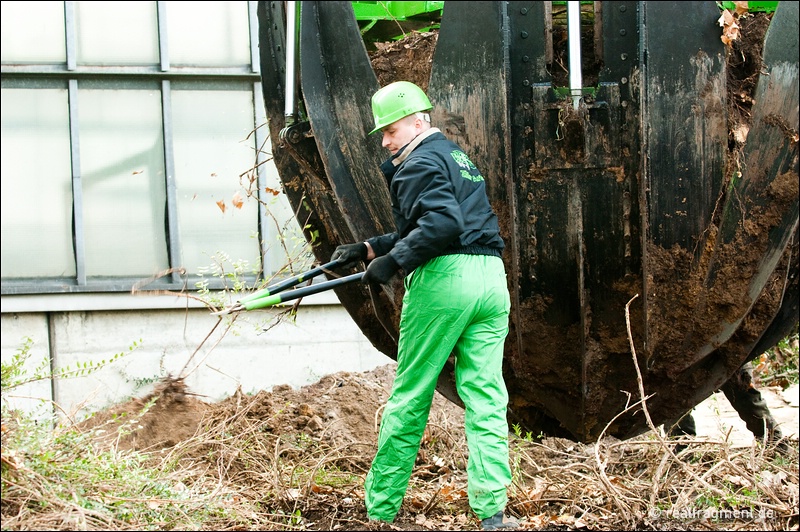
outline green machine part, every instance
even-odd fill
[[[748,11],[753,12],[765,12],[770,13],[774,12],[778,4],[778,1],[748,1]],[[736,2],[729,1],[718,2],[721,8],[727,9],[733,11],[736,9]]]
[[[402,38],[407,31],[418,31],[423,32],[438,28],[441,19],[444,3],[443,1],[389,1],[385,2],[367,1],[352,1],[353,11],[363,38],[367,43],[379,41],[396,40]]]

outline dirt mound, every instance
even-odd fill
[[[467,503],[465,470],[468,452],[464,432],[464,410],[436,393],[406,499],[408,505],[393,525],[372,525],[367,520],[362,484],[375,452],[382,409],[391,391],[396,366],[394,362],[363,373],[341,372],[323,377],[318,382],[299,388],[283,385],[251,395],[238,392],[220,402],[208,403],[187,391],[181,380],[167,379],[155,391],[142,399],[133,399],[98,413],[80,425],[85,430],[94,429],[98,446],[145,453],[153,468],[160,469],[164,463],[181,462],[189,473],[181,473],[184,482],[206,483],[208,474],[241,506],[275,504],[278,508],[254,511],[251,526],[257,529],[274,529],[274,512],[290,512],[296,506],[303,506],[304,526],[297,529],[404,530],[421,530],[416,512],[428,513],[426,528],[458,530],[468,529],[475,524]],[[316,479],[316,468],[324,469],[323,480]],[[432,502],[439,504],[434,518]],[[226,529],[227,521],[215,529]]]
[[[143,398],[135,398],[95,414],[81,425],[84,430],[97,429],[98,440],[123,450],[150,451],[165,450],[194,437],[200,428],[205,430],[241,417],[262,420],[264,430],[276,435],[304,433],[315,438],[324,438],[334,446],[344,446],[355,443],[375,445],[382,406],[388,398],[394,378],[395,363],[391,363],[363,373],[341,372],[326,376],[315,383],[296,389],[286,385],[275,386],[271,391],[261,391],[254,395],[246,395],[239,391],[223,401],[209,404],[188,391],[182,380],[169,378],[159,384],[152,393]],[[463,410],[436,393],[431,416],[432,421],[447,419],[453,435],[463,439]]]
[[[85,430],[95,430],[99,441],[107,444],[111,444],[123,450],[149,451],[171,447],[194,436],[200,422],[209,406],[189,392],[182,379],[167,378],[158,384],[152,393],[143,398],[135,398],[96,413],[78,426]]]

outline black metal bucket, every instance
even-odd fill
[[[720,39],[719,10],[714,2],[596,2],[593,33],[597,80],[576,105],[559,90],[547,65],[553,55],[547,2],[469,2],[451,10],[445,5],[428,88],[434,124],[462,146],[483,173],[507,246],[506,262],[513,308],[505,355],[511,417],[528,430],[593,442],[602,432],[625,439],[650,428],[638,408],[622,413],[639,398],[634,350],[654,423],[675,419],[709,396],[748,360],[775,344],[797,324],[798,124],[798,3],[780,2],[764,41],[764,69],[756,89],[749,133],[742,149],[732,150],[728,137],[725,46]],[[315,252],[322,263],[328,260],[335,246],[393,230],[388,195],[378,166],[385,157],[378,138],[366,136],[371,129],[370,97],[379,87],[349,2],[303,2],[300,37],[300,106],[308,114],[294,128],[303,134],[283,137],[285,26],[282,2],[259,2],[261,67],[274,159],[290,201],[318,237]],[[395,358],[402,285],[398,282],[371,297],[366,287],[337,291],[341,302],[370,341],[390,358]],[[458,403],[450,364],[440,377],[440,392]]]

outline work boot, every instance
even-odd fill
[[[505,517],[503,511],[501,511],[490,517],[481,520],[482,530],[511,530],[519,528],[519,523],[514,517]]]
[[[786,440],[782,439],[777,442],[776,449],[778,453],[786,457],[790,456],[794,449]]]

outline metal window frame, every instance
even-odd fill
[[[78,126],[78,88],[80,81],[109,82],[114,86],[130,81],[159,80],[161,92],[166,196],[167,200],[166,229],[170,274],[149,283],[140,290],[194,290],[194,286],[180,272],[180,258],[181,242],[178,226],[177,197],[173,137],[174,133],[171,98],[173,81],[196,83],[202,88],[204,83],[225,82],[245,82],[252,87],[255,137],[257,153],[259,195],[266,185],[265,153],[261,149],[268,141],[268,132],[262,126],[266,121],[266,116],[259,102],[262,95],[258,46],[257,1],[247,1],[250,45],[250,65],[225,67],[171,66],[168,48],[167,10],[165,2],[157,1],[157,32],[159,43],[159,64],[150,66],[83,66],[77,64],[77,33],[74,1],[64,1],[66,60],[64,64],[1,64],[2,87],[36,85],[38,80],[63,80],[67,83],[68,96],[73,205],[73,236],[76,277],[50,278],[25,278],[3,279],[0,285],[0,294],[8,295],[113,292],[128,292],[143,279],[126,277],[88,278],[86,266],[80,152],[80,132]],[[257,220],[262,266],[266,262],[265,233],[270,233],[267,212],[261,201]],[[222,281],[209,279],[209,289],[223,288]],[[247,281],[258,281],[255,277]]]

